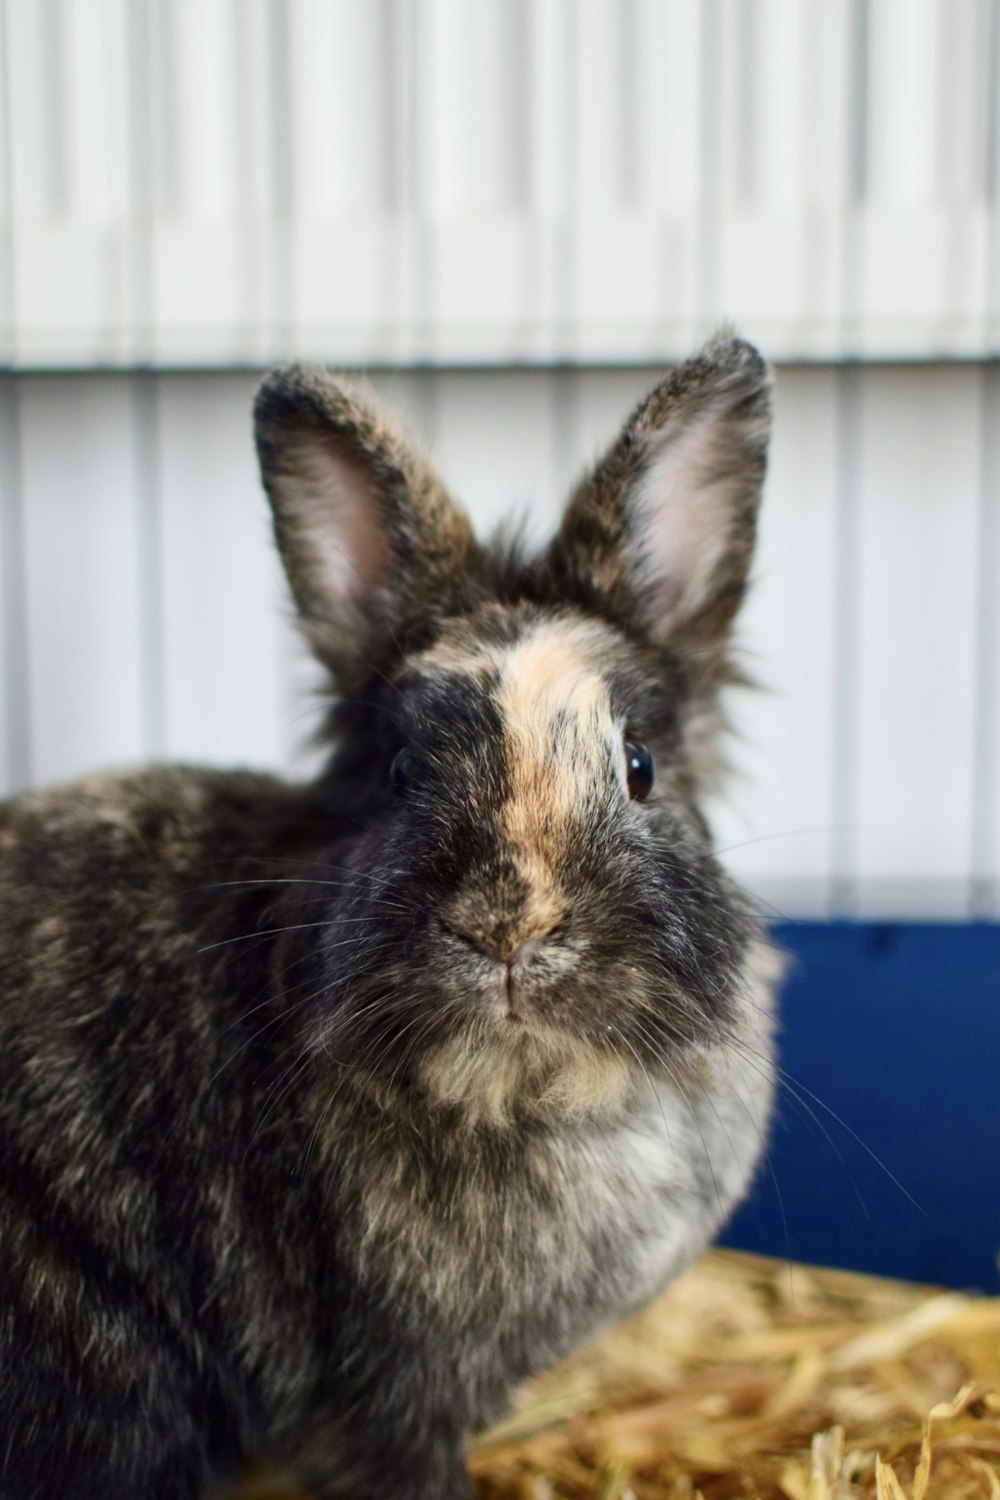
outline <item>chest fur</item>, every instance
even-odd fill
[[[354,1268],[363,1283],[380,1286],[409,1323],[424,1326],[453,1343],[484,1352],[501,1343],[511,1354],[515,1379],[558,1358],[583,1338],[645,1303],[704,1245],[742,1192],[757,1154],[757,1139],[745,1116],[749,1109],[760,1131],[767,1100],[712,1090],[713,1099],[663,1088],[617,1119],[538,1133],[525,1141],[471,1137],[427,1143],[383,1141],[349,1188]]]
[[[528,1132],[449,1131],[437,1110],[399,1130],[387,1124],[386,1114],[359,1124],[356,1104],[350,1104],[355,1131],[334,1130],[340,1187],[338,1214],[353,1275],[412,1329],[420,1329],[452,1351],[471,1385],[491,1363],[496,1388],[559,1359],[576,1344],[649,1301],[709,1241],[743,1195],[764,1145],[773,1092],[771,1001],[779,965],[771,949],[757,944],[746,967],[746,1006],[728,1043],[667,1083],[644,1080],[630,1106],[608,1116]],[[345,1135],[360,1144],[344,1157]]]

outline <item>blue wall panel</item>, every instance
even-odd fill
[[[792,959],[782,999],[781,1058],[787,1081],[780,1098],[769,1159],[750,1199],[731,1224],[724,1243],[765,1253],[927,1281],[1000,1292],[1000,925],[798,923],[776,925],[773,937]]]

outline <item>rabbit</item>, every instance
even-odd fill
[[[725,329],[657,385],[570,497],[554,538],[534,551],[513,539],[482,545],[418,449],[403,438],[361,381],[294,364],[265,376],[255,402],[256,444],[280,553],[305,637],[332,680],[328,765],[308,786],[256,773],[166,767],[91,777],[17,798],[0,807],[0,1491],[5,1500],[196,1500],[261,1461],[288,1467],[318,1500],[459,1500],[472,1494],[463,1453],[469,1437],[502,1413],[514,1387],[654,1297],[710,1239],[747,1190],[764,1142],[772,1100],[775,958],[749,902],[716,862],[700,804],[716,779],[720,686],[734,678],[728,634],[746,587],[768,445],[770,374],[757,351]]]

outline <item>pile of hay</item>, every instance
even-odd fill
[[[512,1415],[480,1438],[472,1450],[471,1465],[479,1500],[787,1500],[1000,1500],[1000,1299],[973,1298],[874,1278],[717,1251],[707,1254],[652,1307],[521,1391]],[[289,1493],[271,1488],[245,1492],[245,1498]]]

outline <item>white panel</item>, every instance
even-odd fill
[[[573,162],[573,229],[577,276],[574,292],[579,310],[579,327],[569,331],[576,340],[568,348],[585,356],[600,348],[607,337],[620,338],[622,329],[641,329],[659,302],[663,271],[661,241],[647,204],[640,202],[641,181],[637,131],[644,114],[643,90],[649,85],[648,75],[639,66],[642,15],[637,0],[623,0],[618,6],[577,6],[575,64],[576,129]]]
[[[297,209],[306,223],[322,223],[348,216],[365,217],[392,206],[394,199],[392,178],[389,85],[391,80],[387,28],[390,6],[383,0],[360,6],[349,0],[290,0],[292,59],[297,84],[292,101],[294,127]]]
[[[996,100],[991,96],[998,40],[992,29],[1000,17],[993,0],[977,0],[959,5],[939,2],[939,45],[937,61],[941,102],[938,131],[935,192],[945,207],[948,237],[947,299],[948,341],[957,349],[976,351],[981,347],[988,304],[989,182],[992,160],[990,135]]]
[[[24,645],[21,612],[24,579],[21,553],[19,447],[18,440],[17,381],[7,376],[0,383],[0,798],[9,795],[28,781],[27,728],[24,700],[25,676],[23,658]]]
[[[759,0],[759,34],[755,51],[744,62],[756,75],[760,97],[755,125],[759,134],[757,175],[753,185],[759,203],[787,223],[797,211],[801,201],[801,145],[802,115],[805,105],[804,72],[807,11],[798,0]],[[760,82],[766,81],[768,86],[760,89]]]
[[[12,0],[7,11],[8,78],[10,85],[10,160],[15,232],[13,266],[19,354],[26,361],[92,360],[123,355],[122,336],[132,314],[124,249],[128,202],[127,136],[124,127],[125,55],[125,0]]]
[[[425,434],[432,428],[431,449],[446,482],[467,507],[482,535],[498,524],[525,517],[530,537],[545,538],[555,529],[573,483],[602,455],[638,402],[664,374],[662,370],[558,370],[424,375],[422,397],[397,404]],[[395,381],[379,380],[379,387],[391,401],[400,387]]]
[[[983,297],[985,304],[979,329],[980,337],[972,346],[978,354],[993,349],[993,340],[1000,332],[1000,190],[1000,89],[984,90],[983,117],[984,182],[986,195],[985,218],[986,248]],[[991,67],[996,48],[1000,45],[1000,18],[993,9],[990,14],[996,28],[992,36],[993,45],[987,52]]]
[[[13,225],[10,172],[11,160],[10,130],[11,122],[7,28],[5,10],[0,4],[0,362],[7,366],[13,362],[15,344],[15,326],[12,279],[13,275],[12,252]]]
[[[646,233],[659,261],[656,290],[643,317],[651,347],[674,352],[694,341],[699,267],[699,195],[702,187],[701,132],[700,11],[686,0],[643,0],[638,13],[635,110],[638,196],[644,212]]]
[[[996,365],[984,371],[984,451],[979,599],[978,682],[979,691],[978,738],[973,788],[976,798],[974,840],[975,914],[1000,919],[1000,382]]]
[[[396,83],[390,0],[358,5],[355,0],[293,0],[289,6],[291,58],[294,82],[289,103],[294,175],[295,234],[292,246],[295,336],[298,349],[357,359],[374,350],[383,357],[392,353],[394,332],[405,316],[399,260],[402,250],[400,215],[403,164],[397,154],[398,116],[406,102]]]
[[[937,94],[938,10],[936,0],[883,0],[871,9],[871,142],[869,182],[872,196],[882,208],[904,220],[918,214],[931,203],[935,172],[935,128],[940,101]]]
[[[976,575],[981,416],[978,369],[888,369],[869,370],[864,374],[857,557],[856,846],[858,877],[876,907],[884,891],[894,903],[916,882],[941,882],[965,893],[969,882],[973,827],[972,783],[976,641]]]
[[[86,287],[67,279],[66,268],[71,265],[71,237],[66,216],[67,204],[64,84],[61,72],[64,48],[59,9],[54,0],[8,0],[5,13],[6,71],[3,82],[9,129],[9,160],[13,245],[12,268],[18,354],[25,340],[30,344],[49,321],[65,326],[68,343],[77,308],[86,300]]]
[[[566,434],[563,458],[563,479],[568,485],[602,456],[638,403],[664,375],[664,369],[632,369],[583,370],[563,377],[566,384],[566,398],[564,402]]]
[[[17,212],[28,223],[57,212],[65,203],[65,150],[63,118],[59,100],[61,49],[59,7],[55,0],[6,0],[5,10],[7,59],[7,73],[3,84],[10,89],[9,106]]]
[[[844,344],[844,315],[854,312],[849,303],[845,310],[849,269],[845,262],[858,211],[852,190],[850,149],[852,127],[856,128],[862,93],[854,74],[859,60],[853,53],[851,32],[852,6],[827,4],[825,0],[805,0],[801,7],[799,46],[800,129],[799,210],[802,225],[801,322],[789,330],[788,354],[822,349],[837,354]],[[768,329],[767,348],[778,358],[781,335],[777,326]]]
[[[142,732],[138,552],[130,401],[126,377],[28,378],[21,387],[21,462],[33,772],[37,781],[56,780],[110,763],[141,760],[145,749]]]
[[[530,246],[524,307],[524,328],[518,343],[528,358],[550,358],[564,347],[575,296],[575,242],[570,226],[573,189],[576,101],[573,80],[575,39],[574,10],[570,0],[538,0],[529,8],[527,184]]]
[[[240,223],[243,337],[237,338],[224,363],[241,359],[267,363],[296,349],[293,310],[296,291],[291,244],[296,187],[292,171],[293,117],[287,92],[292,82],[284,50],[291,41],[292,13],[288,7],[269,4],[269,0],[232,0],[238,7],[238,23],[235,27],[235,55],[239,65],[237,90]],[[213,358],[199,349],[184,356],[195,363]]]
[[[251,442],[250,412],[254,383],[250,377],[164,377],[160,389],[161,505],[167,754],[170,758],[223,764],[280,765],[307,726],[305,707],[293,704],[289,669],[291,613],[272,543],[267,505],[259,484]]]
[[[155,9],[152,58],[159,171],[157,186],[159,206],[152,243],[152,293],[156,346],[166,361],[202,358],[208,349],[223,361],[245,352],[248,303],[244,278],[250,244],[239,222],[240,142],[235,63],[239,55],[236,0],[160,0]],[[239,25],[256,34],[251,4],[240,5]],[[268,95],[258,96],[255,107],[267,117]]]
[[[455,358],[476,357],[517,326],[523,314],[528,248],[527,225],[523,214],[524,44],[524,0],[481,0],[473,7],[460,0],[430,0],[424,8],[424,66],[420,76],[424,198],[420,208],[428,228],[428,353],[433,358],[443,340]]]
[[[435,426],[433,453],[447,485],[467,507],[479,534],[486,537],[497,525],[523,519],[529,536],[540,538],[553,529],[562,497],[558,489],[557,431],[555,422],[556,382],[563,378],[547,371],[483,373],[471,380],[467,375],[439,375],[434,378]]]
[[[473,8],[461,0],[432,0],[426,8],[432,27],[432,69],[427,78],[433,176],[428,191],[428,209],[448,219],[457,213],[496,214],[520,206],[519,135],[523,105],[519,95],[525,61],[522,31],[517,23],[523,19],[523,0],[478,0]]]
[[[862,325],[862,347],[923,353],[929,330],[945,318],[947,311],[948,234],[943,202],[935,195],[936,135],[940,106],[937,69],[938,9],[934,0],[885,0],[871,9],[871,60],[868,180],[869,200],[865,217]]]
[[[619,0],[618,5],[578,5],[576,13],[577,35],[574,62],[578,98],[586,104],[577,117],[574,199],[582,216],[627,210],[634,206],[634,146],[627,129],[630,107],[635,101],[628,96],[641,84],[641,76],[627,79],[624,69],[633,60],[626,52],[626,28],[635,28],[636,0]]]
[[[476,0],[5,0],[9,141],[14,258],[0,273],[15,287],[16,359],[24,365],[142,360],[223,365],[295,351],[356,363],[652,360],[682,354],[698,329],[731,315],[779,357],[978,355],[997,347],[989,274],[998,83],[996,14],[991,0],[884,0],[868,5],[803,0]]]
[[[678,220],[688,215],[697,203],[701,185],[700,140],[699,136],[701,95],[699,10],[684,0],[644,0],[639,13],[640,28],[638,78],[645,80],[639,111],[640,194],[655,206],[667,206]]]
[[[804,10],[797,0],[755,0],[754,6],[742,6],[731,13],[731,20],[754,23],[743,46],[731,50],[740,75],[741,91],[724,90],[730,180],[726,194],[727,212],[719,218],[719,283],[717,309],[721,313],[737,310],[749,329],[768,343],[773,328],[796,324],[806,307],[806,221],[800,210],[796,149],[801,137],[804,100],[800,70]],[[736,112],[732,104],[742,96],[746,106]]]
[[[800,187],[806,206],[838,209],[846,200],[848,189],[848,153],[852,115],[860,102],[851,94],[855,83],[852,72],[858,61],[851,51],[851,7],[822,0],[806,0],[800,5],[799,72],[803,132],[799,144],[801,163],[799,170]]]
[[[718,848],[732,871],[781,912],[826,914],[830,904],[834,832],[836,611],[837,389],[835,372],[805,369],[779,372],[776,384],[774,438],[760,521],[759,543],[750,592],[737,628],[735,659],[755,687],[734,690],[728,705],[735,733],[729,748],[734,772],[712,820]]]

